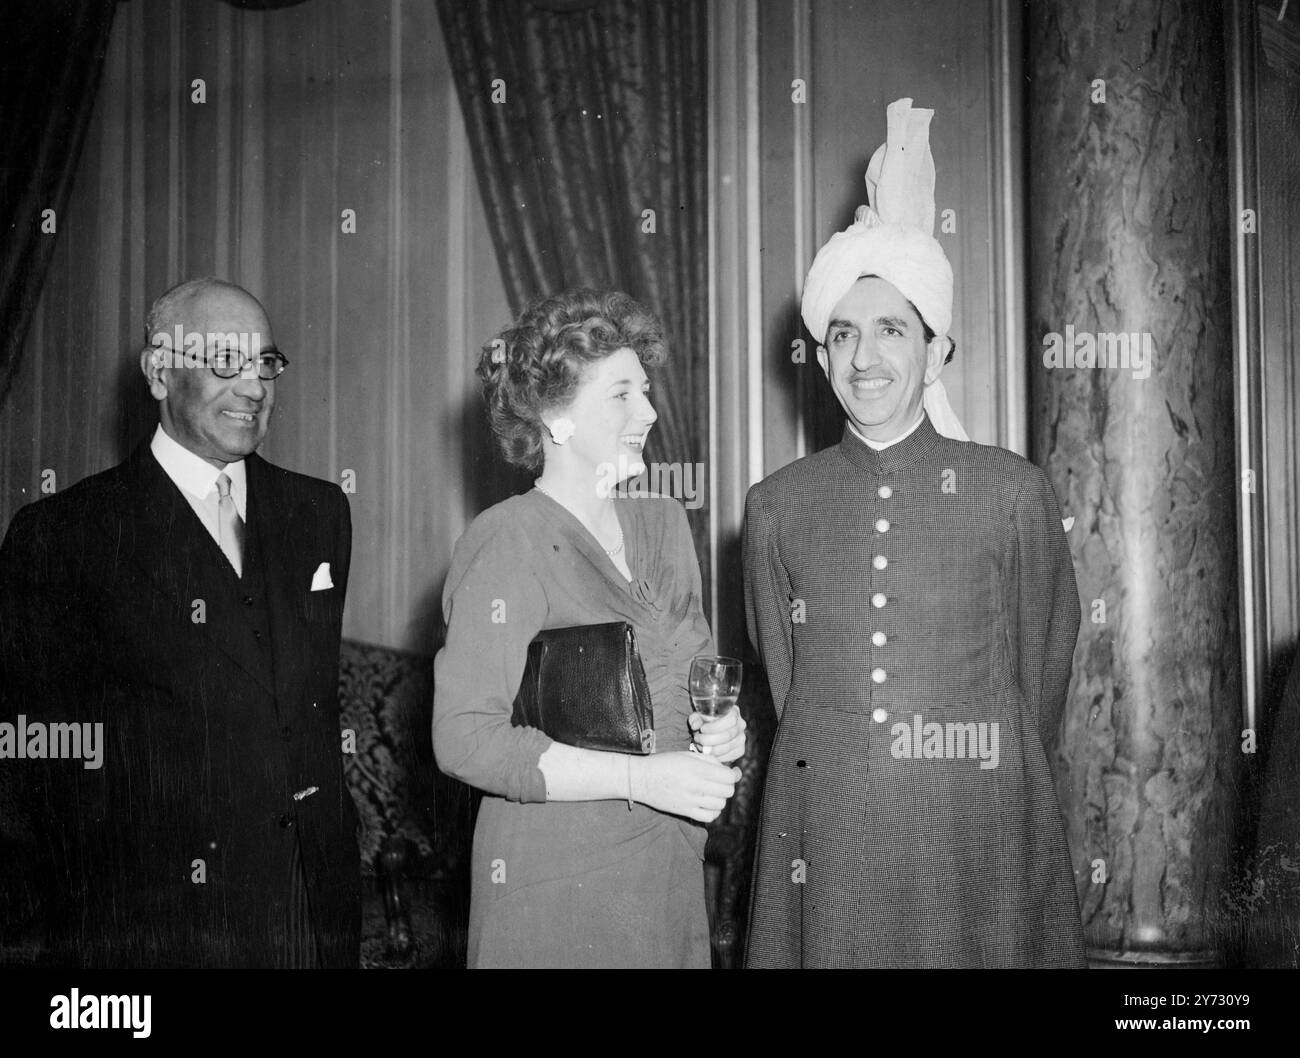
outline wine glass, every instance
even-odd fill
[[[694,709],[708,718],[724,717],[736,704],[740,693],[742,680],[742,662],[732,658],[717,656],[699,656],[692,659],[688,683],[688,690]]]

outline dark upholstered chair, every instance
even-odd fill
[[[399,960],[410,954],[413,944],[408,878],[413,872],[442,881],[455,881],[468,861],[474,799],[473,791],[436,770],[431,743],[433,658],[344,639],[342,646],[340,672],[340,700],[343,729],[355,731],[355,753],[345,756],[345,775],[359,815],[359,842],[363,866],[373,870],[383,897],[388,929],[388,956]]]

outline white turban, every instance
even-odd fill
[[[912,98],[902,98],[887,107],[887,140],[874,154],[865,173],[869,205],[858,207],[852,226],[832,236],[815,257],[804,284],[801,309],[805,324],[818,342],[824,342],[833,309],[862,276],[876,275],[895,286],[916,308],[925,324],[939,337],[947,336],[952,320],[953,273],[945,253],[933,235],[935,170],[928,139],[933,110],[912,108]],[[937,431],[960,440],[969,439],[950,406],[939,378],[926,385],[922,401]]]

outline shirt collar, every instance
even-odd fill
[[[881,451],[902,441],[914,432],[921,424],[925,416],[924,410],[919,408],[917,418],[909,429],[890,440],[885,442],[879,442],[868,438],[857,429],[851,418],[846,418],[846,424],[855,436],[871,448],[877,451]]]
[[[245,460],[240,460],[227,464],[223,469],[219,469],[180,444],[165,431],[160,422],[150,442],[151,452],[168,477],[184,492],[203,503],[216,493],[216,480],[221,473],[227,474],[231,481],[231,494],[240,517],[246,519],[247,478]]]

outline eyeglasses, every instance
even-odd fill
[[[289,361],[282,353],[275,349],[263,350],[256,355],[237,349],[223,349],[208,354],[207,365],[217,377],[224,379],[234,378],[242,374],[248,365],[256,361],[258,379],[269,382],[279,377],[288,365]]]

